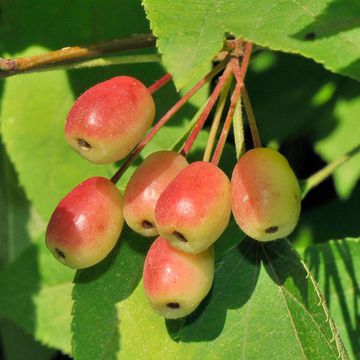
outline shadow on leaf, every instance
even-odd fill
[[[323,291],[325,298],[333,316],[339,327],[340,332],[349,350],[351,350],[355,358],[358,358],[360,351],[360,345],[359,341],[360,335],[360,321],[359,301],[360,297],[359,276],[354,257],[357,251],[358,243],[349,243],[346,241],[335,241],[324,244],[309,247],[305,253],[305,258],[316,279],[319,283]]]
[[[190,342],[210,341],[218,337],[221,333],[225,323],[227,311],[230,309],[236,309],[242,307],[251,297],[256,285],[259,274],[260,268],[259,248],[258,243],[250,239],[246,238],[236,248],[232,248],[228,251],[218,260],[216,268],[214,284],[210,293],[197,309],[196,311],[184,319],[176,320],[167,320],[166,323],[169,334],[175,341]]]
[[[36,329],[36,310],[32,298],[40,291],[40,286],[39,257],[39,250],[35,245],[31,245],[12,263],[6,267],[0,274],[0,286],[1,290],[0,299],[0,315],[5,318],[12,320],[21,325],[22,328],[31,333],[34,333]]]
[[[315,16],[313,22],[300,31],[293,35],[292,37],[299,40],[308,41],[313,41],[330,37],[335,36],[341,33],[355,29],[359,27],[360,2],[356,0],[348,0],[345,2],[341,0],[336,0],[329,3],[327,6],[319,15]]]
[[[347,66],[340,70],[342,72],[346,74],[351,77],[353,77],[353,74],[359,74],[360,72],[360,59],[356,59],[358,60],[355,60]]]
[[[275,241],[261,244],[261,250],[264,267],[268,274],[275,284],[282,288],[286,286],[290,288],[294,295],[300,296],[301,300],[305,306],[308,302],[308,291],[309,283],[306,277],[306,272],[300,260],[300,258],[287,239],[282,239]],[[292,283],[293,286],[289,285],[285,285],[288,281]]]
[[[74,300],[72,329],[73,335],[73,347],[75,357],[86,357],[90,352],[93,358],[102,359],[102,358],[115,359],[120,343],[120,336],[118,325],[120,320],[117,313],[116,304],[129,297],[140,281],[145,254],[150,244],[149,240],[140,237],[125,226],[117,245],[106,259],[94,267],[78,271],[74,280],[73,299]]]

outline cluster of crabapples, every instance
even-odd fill
[[[202,301],[211,288],[214,276],[214,254],[213,245],[227,227],[232,212],[237,223],[245,234],[259,241],[269,241],[287,236],[296,226],[300,211],[300,189],[296,178],[286,159],[278,152],[269,148],[258,147],[246,152],[237,162],[230,180],[218,166],[210,162],[198,161],[189,164],[184,156],[174,151],[158,151],[146,158],[133,174],[122,196],[113,181],[102,177],[92,177],[82,182],[63,198],[54,211],[47,227],[46,238],[47,247],[60,262],[72,268],[79,269],[90,267],[104,259],[114,247],[119,238],[125,220],[130,228],[144,236],[150,237],[157,236],[146,256],[143,273],[144,290],[150,304],[156,312],[167,318],[179,318],[191,313]],[[152,124],[155,114],[155,106],[151,93],[140,81],[128,76],[119,76],[92,87],[79,97],[69,112],[65,127],[65,137],[70,146],[83,157],[94,163],[101,164],[110,163],[123,159],[142,139]]]

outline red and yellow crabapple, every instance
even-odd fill
[[[168,240],[172,246],[186,252],[195,254],[204,251],[218,239],[228,225],[231,212],[230,195],[230,181],[224,172],[215,165],[208,162],[198,161],[191,164],[181,171],[169,184],[161,195],[157,203],[155,211],[155,221],[156,227],[160,235]]]
[[[143,275],[143,284],[146,296],[150,304],[155,311],[162,316],[169,319],[174,319],[183,317],[189,314],[195,310],[208,293],[212,285],[214,274],[214,252],[212,247],[199,254],[189,254],[172,247],[164,238],[158,237],[151,246],[145,260]]]
[[[155,207],[160,195],[172,179],[183,169],[189,164],[183,156],[174,151],[158,151],[147,157],[134,173],[128,183],[124,195],[124,218],[131,229],[145,236],[153,236],[158,234],[155,224]]]
[[[85,91],[75,102],[68,115],[65,126],[65,137],[70,146],[83,157],[94,163],[101,164],[114,162],[124,158],[144,136],[153,121],[155,114],[155,106],[152,96],[146,86],[136,79],[128,76],[118,76],[98,84]]]
[[[46,245],[55,257],[57,259],[64,264],[72,268],[77,269],[85,268],[94,265],[104,259],[114,247],[122,230],[124,220],[122,210],[122,196],[116,186],[108,179],[101,177],[92,177],[79,184],[63,198],[57,206],[52,215],[48,224],[46,234]]]
[[[301,208],[301,192],[299,184],[294,173],[285,157],[275,150],[268,148],[255,148],[245,153],[239,160],[233,171],[231,182],[231,197],[232,211],[237,223],[244,233],[253,238],[260,241],[269,241],[285,237],[293,231],[298,221]]]

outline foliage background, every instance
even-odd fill
[[[203,353],[211,360],[226,355],[230,360],[242,354],[244,358],[331,358],[340,346],[334,342],[319,340],[332,338],[331,327],[317,306],[316,289],[309,280],[304,282],[306,271],[286,243],[263,249],[244,237],[233,223],[217,245],[218,262],[217,279],[212,293],[195,315],[185,322],[165,322],[151,313],[143,297],[141,286],[141,268],[148,242],[127,231],[123,234],[121,243],[106,261],[93,269],[76,273],[59,265],[44,248],[44,230],[50,215],[59,200],[80,181],[92,175],[112,176],[116,166],[92,166],[68,149],[63,137],[64,119],[75,98],[92,85],[119,74],[126,74],[137,77],[149,85],[167,71],[173,72],[177,87],[184,89],[209,70],[213,56],[220,48],[226,31],[271,48],[254,56],[246,80],[264,144],[278,148],[289,160],[299,178],[305,178],[358,143],[360,130],[360,108],[359,27],[360,5],[356,0],[338,1],[188,1],[186,7],[180,2],[161,0],[146,0],[147,17],[140,1],[60,0],[47,1],[5,0],[0,5],[0,55],[9,58],[38,54],[67,46],[90,43],[150,31],[150,26],[159,39],[158,46],[164,62],[77,70],[45,72],[11,77],[1,81],[0,148],[0,316],[1,350],[5,359],[50,359],[56,356],[55,348],[66,354],[74,353],[77,359],[147,358],[195,358]],[[359,230],[360,192],[359,185],[360,163],[358,155],[304,199],[302,219],[290,239],[317,279],[350,357],[360,359],[359,300]],[[211,90],[207,88],[188,104],[152,142],[142,156],[161,148],[170,148],[186,130],[186,125]],[[180,97],[172,84],[155,94],[158,118]],[[230,174],[236,160],[231,138],[220,166]],[[204,130],[191,156],[199,159],[207,136]],[[293,303],[281,293],[289,294],[297,300]],[[276,252],[284,255],[285,259],[277,261]],[[124,186],[131,170],[119,187]],[[316,38],[308,39],[313,32]]]

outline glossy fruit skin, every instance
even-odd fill
[[[104,259],[114,247],[118,239],[122,229],[124,221],[122,211],[122,197],[120,192],[110,180],[102,177],[93,177],[86,180],[78,185],[62,199],[54,211],[47,226],[46,237],[46,244],[48,248],[59,261],[68,266],[75,269],[80,269],[92,266]]]
[[[127,76],[119,76],[98,84],[85,91],[76,101],[68,114],[65,126],[65,137],[70,146],[83,157],[94,163],[102,164],[115,162],[125,157],[144,136],[153,121],[155,114],[155,105],[152,97],[145,85],[135,78]]]
[[[166,188],[161,195],[157,203],[155,211],[155,223],[160,235],[165,238],[175,247],[183,251],[194,254],[199,253],[205,250],[217,240],[226,228],[228,224],[231,212],[230,195],[230,181],[224,172],[216,166],[208,162],[199,161],[190,164],[175,177]]]
[[[268,148],[255,148],[245,153],[239,160],[233,171],[231,182],[232,198],[231,196],[232,209],[236,222],[244,233],[253,238],[260,241],[269,241],[285,237],[293,231],[298,221],[301,208],[301,189],[294,173],[285,157],[275,150]]]
[[[143,284],[146,295],[150,304],[155,311],[162,316],[169,319],[174,319],[183,317],[189,314],[195,310],[208,293],[212,285],[214,274],[214,252],[212,247],[201,253],[197,254],[189,254],[172,247],[164,238],[158,237],[151,246],[145,260],[143,275]]]
[[[158,234],[155,224],[155,207],[160,195],[169,183],[175,178],[178,173],[189,164],[183,156],[174,151],[158,151],[147,157],[134,173],[128,183],[124,195],[124,218],[131,229],[145,236],[154,236]]]

